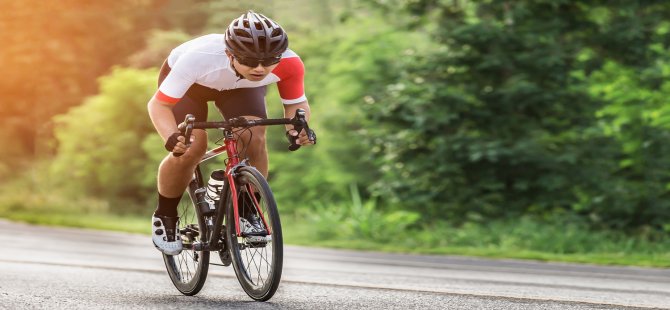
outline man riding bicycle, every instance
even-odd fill
[[[240,116],[251,119],[267,118],[265,103],[266,85],[277,82],[285,117],[292,117],[298,109],[304,109],[309,120],[310,111],[304,90],[304,66],[298,55],[289,49],[287,33],[276,23],[262,14],[249,11],[231,22],[224,34],[209,34],[184,43],[174,49],[163,64],[159,76],[159,88],[148,104],[149,114],[155,128],[165,142],[165,147],[170,153],[161,162],[158,173],[158,205],[152,217],[152,240],[159,251],[169,255],[176,255],[182,251],[182,242],[176,229],[178,220],[177,207],[185,190],[193,176],[194,170],[207,149],[207,133],[203,130],[195,129],[190,137],[191,145],[186,147],[186,138],[176,128],[188,113],[194,115],[197,121],[206,121],[208,112],[207,102],[211,100],[226,119]],[[252,164],[267,178],[268,172],[268,157],[266,147],[266,130],[261,126],[243,132],[238,140]],[[287,124],[287,138],[301,145],[313,144],[304,131],[299,133]]]

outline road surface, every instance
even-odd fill
[[[276,295],[267,303],[254,302],[242,291],[230,267],[210,266],[210,275],[203,290],[195,297],[182,296],[172,285],[166,273],[161,256],[152,246],[150,236],[78,229],[43,227],[0,220],[0,241],[4,245],[0,253],[0,309],[385,309],[587,309],[670,308],[670,269],[612,267],[471,258],[467,257],[404,255],[321,249],[290,246],[285,247],[285,261],[282,281]],[[218,263],[218,257],[213,256],[212,261]]]

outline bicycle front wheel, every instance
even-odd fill
[[[179,231],[183,244],[183,251],[177,255],[169,255],[163,254],[164,261],[170,278],[174,285],[182,294],[190,296],[197,294],[202,288],[205,282],[207,276],[209,264],[209,251],[198,251],[194,248],[194,244],[200,243],[206,241],[208,230],[203,216],[194,201],[197,201],[194,190],[199,187],[194,180],[187,191],[188,197],[183,198],[178,209],[178,215],[180,219],[178,226]]]
[[[283,244],[280,220],[275,200],[267,182],[262,175],[255,168],[247,166],[239,169],[236,179],[237,194],[238,198],[239,225],[241,229],[248,224],[250,218],[255,216],[263,232],[251,234],[242,233],[237,236],[235,219],[231,193],[228,190],[228,196],[226,210],[227,225],[226,234],[234,269],[239,282],[246,293],[253,299],[259,301],[269,300],[277,290],[281,277],[283,261]]]

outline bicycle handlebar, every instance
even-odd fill
[[[186,137],[186,147],[190,146],[190,140],[189,138],[193,129],[224,129],[231,130],[234,128],[248,128],[256,126],[277,125],[284,125],[289,124],[293,125],[295,130],[299,133],[303,130],[306,132],[310,141],[315,142],[315,137],[313,131],[310,130],[305,117],[306,113],[304,109],[297,109],[294,117],[290,119],[289,118],[271,119],[247,119],[243,117],[238,117],[218,122],[195,122],[195,117],[190,114],[186,115],[184,122],[180,123],[178,126],[179,131]],[[301,144],[297,144],[297,137],[294,138],[288,148],[290,151],[294,151],[300,148]]]

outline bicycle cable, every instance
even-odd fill
[[[247,131],[249,132],[249,138],[243,143],[243,147],[241,151],[237,152],[242,156],[240,157],[246,158],[246,152],[252,140],[253,136],[253,131],[248,128],[243,128],[232,132],[236,136],[236,140],[239,140],[246,130]]]
[[[249,138],[243,143],[243,147],[240,152],[239,150],[237,156],[242,158],[246,157],[246,152],[253,138],[253,131],[248,127],[244,128],[240,128],[235,130],[231,130],[231,132],[234,136],[236,140],[240,140],[240,138],[244,133],[245,131],[249,131]],[[225,134],[213,143],[216,145],[220,146],[224,145],[223,141],[225,140]],[[225,162],[229,159],[227,159],[223,161],[225,165]]]

